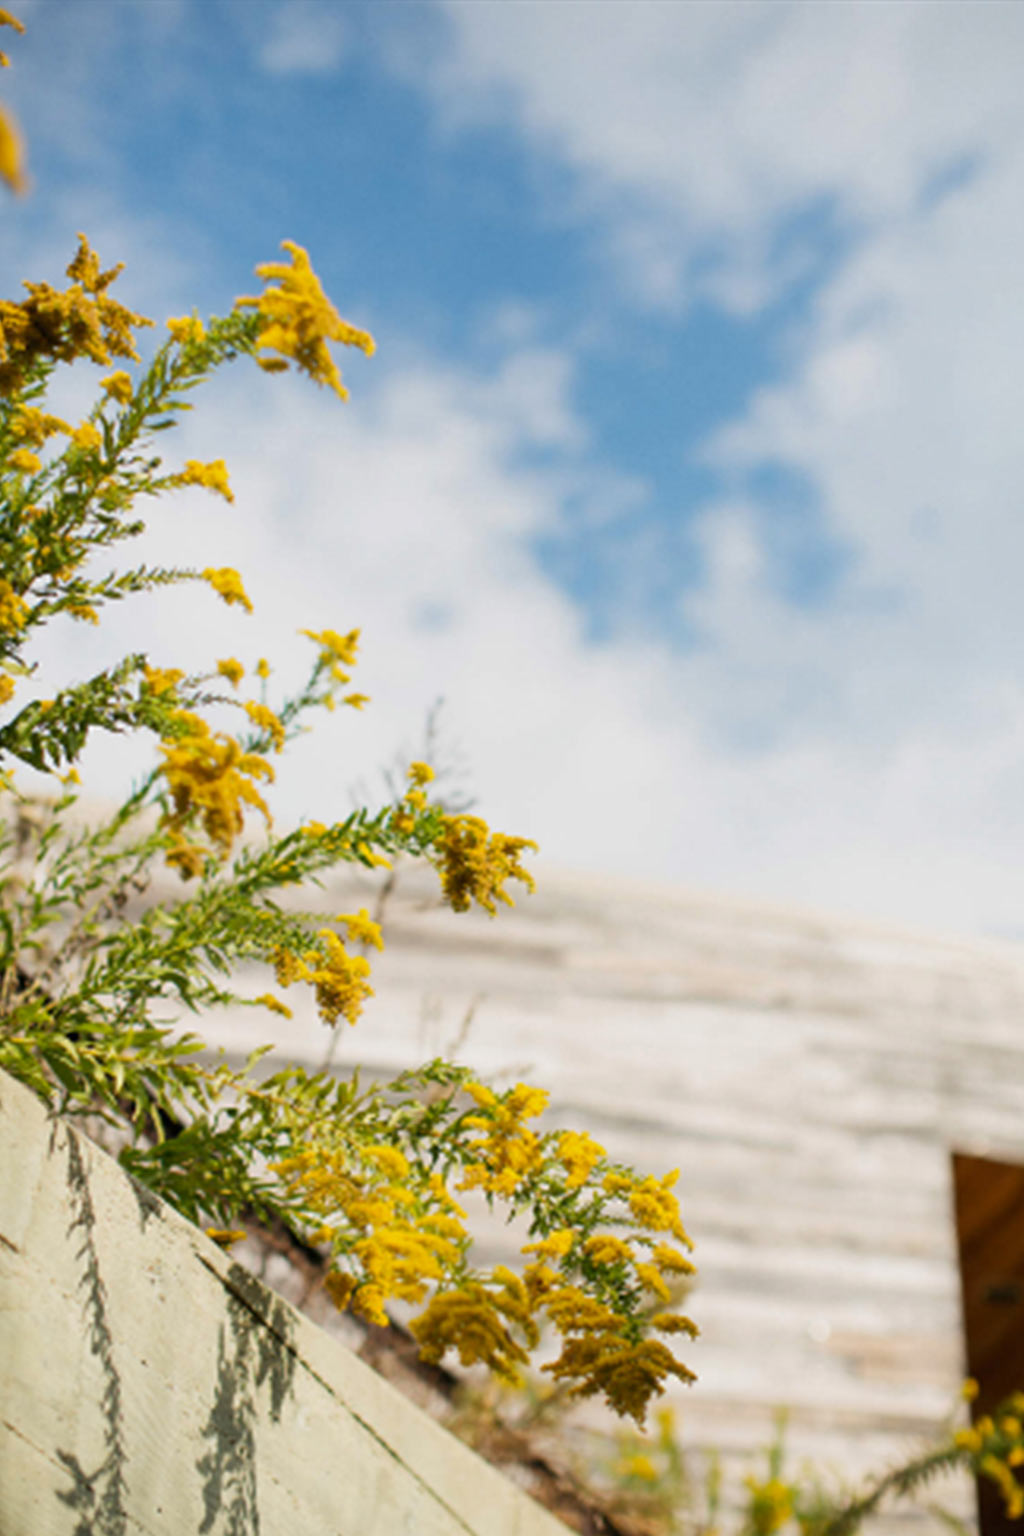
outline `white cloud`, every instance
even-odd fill
[[[653,303],[700,287],[740,309],[755,307],[801,266],[799,243],[778,249],[774,242],[786,220],[820,199],[834,202],[840,219],[869,227],[904,212],[938,175],[971,154],[991,154],[1021,122],[1016,63],[1024,46],[1024,12],[1013,6],[870,4],[822,5],[691,0],[686,6],[640,0],[628,6],[522,0],[514,6],[445,0],[448,34],[428,67],[422,51],[398,64],[431,94],[439,116],[452,130],[482,121],[502,121],[522,131],[543,155],[554,156],[579,172],[579,205],[604,225],[626,280],[646,286]]]
[[[338,8],[311,0],[286,0],[269,15],[266,32],[258,48],[258,61],[271,74],[326,74],[337,69],[346,52],[346,26]]]

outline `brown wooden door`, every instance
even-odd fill
[[[954,1190],[968,1374],[979,1383],[979,1394],[972,1408],[972,1418],[990,1412],[1011,1392],[1024,1389],[1024,1166],[958,1154],[953,1155]],[[1021,1536],[1022,1522],[1007,1519],[999,1492],[989,1480],[980,1478],[978,1492],[980,1536]]]

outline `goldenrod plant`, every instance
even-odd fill
[[[238,571],[136,565],[96,575],[98,558],[144,530],[143,505],[189,485],[234,498],[225,461],[170,463],[154,447],[215,369],[247,356],[271,374],[293,368],[345,398],[331,343],[373,352],[372,337],[340,318],[301,247],[285,241],[285,259],[257,267],[264,291],[238,300],[227,317],[171,319],[146,364],[140,360],[140,333],[152,323],[111,295],[121,267],[104,268],[83,236],[63,288],[27,281],[25,298],[0,302],[0,775],[8,810],[0,840],[0,1065],[62,1112],[100,1113],[126,1133],[125,1168],[228,1245],[242,1212],[281,1221],[331,1255],[327,1288],[337,1305],[383,1325],[389,1300],[420,1306],[410,1326],[428,1361],[452,1352],[512,1380],[535,1346],[541,1317],[557,1328],[562,1348],[544,1369],[582,1395],[597,1394],[637,1421],[669,1377],[692,1377],[665,1340],[696,1332],[689,1318],[650,1301],[670,1298],[666,1279],[691,1269],[673,1183],[617,1166],[587,1134],[533,1127],[548,1102],[543,1090],[519,1084],[499,1093],[443,1060],[371,1088],[293,1067],[266,1076],[201,1059],[202,1040],[181,1021],[239,1004],[287,1015],[289,989],[308,987],[326,1028],[355,1023],[372,992],[369,952],[382,946],[382,931],[365,910],[337,915],[296,907],[295,890],[350,862],[372,870],[402,855],[429,861],[454,912],[510,904],[509,883],[534,884],[522,861],[535,845],[431,799],[432,765],[415,761],[391,803],[276,832],[269,805],[275,758],[317,709],[366,704],[352,684],[360,631],[301,630],[313,652],[306,683],[295,695],[269,701],[270,665],[222,657],[196,676],[140,653],[40,699],[36,672],[28,648],[47,623],[100,623],[107,605],[172,583],[205,582],[226,604],[252,609]],[[77,761],[95,731],[149,733],[154,766],[110,816],[90,823],[79,802]],[[475,1268],[460,1192],[471,1188],[530,1225],[520,1270]],[[67,421],[47,406],[58,371],[72,365],[101,368],[98,399],[83,421]],[[161,860],[181,877],[174,898],[154,896],[149,874]],[[49,775],[58,792],[46,800],[25,788],[19,764]],[[270,985],[249,996],[236,973],[263,965]]]
[[[496,1382],[463,1394],[450,1426],[473,1446],[500,1449],[511,1441],[530,1465],[550,1446],[575,1446],[570,1458],[551,1467],[560,1482],[581,1491],[616,1532],[629,1536],[852,1536],[896,1503],[910,1504],[961,1536],[969,1536],[969,1527],[934,1498],[936,1481],[956,1471],[993,1483],[1009,1519],[1024,1517],[1024,1489],[1018,1479],[1024,1460],[1024,1393],[1014,1392],[989,1414],[977,1414],[969,1427],[960,1427],[963,1400],[977,1397],[977,1382],[966,1381],[956,1405],[931,1442],[887,1470],[852,1487],[805,1461],[797,1470],[788,1465],[785,1410],[778,1412],[772,1441],[756,1455],[754,1470],[724,1474],[720,1454],[688,1445],[675,1408],[663,1403],[655,1410],[652,1423],[641,1431],[625,1425],[613,1434],[598,1430],[568,1432],[566,1394],[529,1375],[519,1390],[509,1391]]]

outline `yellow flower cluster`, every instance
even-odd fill
[[[364,907],[355,914],[341,914],[336,920],[346,925],[347,936],[350,942],[367,944],[379,950],[383,949],[382,931],[378,923],[372,920]]]
[[[144,669],[145,684],[148,691],[158,696],[173,694],[185,675],[181,669],[173,668],[156,668],[146,665]]]
[[[131,377],[128,373],[119,369],[101,380],[101,384],[106,394],[120,404],[125,405],[131,400],[133,393],[133,385]]]
[[[253,613],[253,606],[244,589],[239,573],[233,568],[211,568],[203,569],[201,575],[228,605],[237,604],[243,607],[249,613]]]
[[[88,421],[84,421],[71,432],[71,440],[78,449],[90,452],[98,452],[102,447],[102,436],[94,424]]]
[[[305,250],[290,240],[281,243],[291,262],[269,262],[256,267],[256,273],[268,286],[260,297],[243,296],[236,301],[237,306],[256,308],[262,319],[258,349],[271,355],[258,357],[260,366],[270,372],[287,369],[290,361],[320,385],[328,385],[342,400],[348,396],[327,344],[332,341],[359,348],[369,357],[376,349],[372,336],[344,321],[327,298]]]
[[[576,1335],[566,1339],[560,1357],[541,1368],[559,1380],[572,1380],[572,1396],[586,1397],[601,1393],[618,1413],[631,1416],[642,1424],[649,1400],[663,1390],[665,1379],[671,1375],[685,1382],[694,1380],[694,1374],[673,1356],[670,1350],[658,1340],[629,1340],[618,1326],[591,1325],[584,1309],[576,1320],[569,1319],[566,1326]]]
[[[275,752],[279,752],[284,748],[286,737],[286,729],[279,717],[267,706],[255,701],[247,701],[244,707],[248,716],[259,730],[268,733],[272,740]]]
[[[42,358],[69,363],[82,356],[107,366],[115,355],[138,360],[133,329],[152,323],[109,297],[107,291],[122,269],[122,264],[102,272],[97,258],[83,235],[79,235],[79,249],[66,271],[73,285],[63,292],[43,283],[24,283],[30,297],[20,303],[0,300],[0,395],[13,396],[21,389],[33,364]]]
[[[585,1133],[565,1131],[558,1138],[558,1158],[567,1171],[566,1187],[570,1189],[580,1188],[586,1183],[593,1169],[605,1154],[605,1148]]]
[[[15,689],[15,683],[10,677],[4,674],[0,674],[0,705],[6,704],[13,696]]]
[[[273,769],[260,755],[243,753],[238,741],[222,733],[214,734],[200,717],[181,710],[173,717],[184,730],[181,734],[160,744],[164,760],[160,770],[167,782],[173,805],[163,821],[174,841],[166,862],[179,868],[184,878],[197,872],[202,852],[183,838],[187,828],[197,816],[206,835],[219,855],[225,857],[244,825],[243,805],[259,810],[269,824],[270,814],[253,781],[260,779],[273,780]]]
[[[659,1180],[650,1175],[640,1181],[634,1182],[625,1194],[632,1215],[639,1225],[647,1230],[655,1232],[668,1231],[688,1247],[692,1247],[692,1243],[682,1224],[677,1198],[671,1191],[678,1179],[680,1170],[675,1170]]]
[[[463,1124],[484,1131],[484,1135],[467,1145],[475,1160],[466,1165],[459,1189],[482,1187],[485,1191],[507,1198],[513,1195],[524,1178],[541,1164],[540,1138],[523,1123],[541,1114],[548,1104],[548,1093],[521,1083],[499,1098],[492,1090],[477,1082],[467,1082],[464,1087],[479,1107],[481,1113],[468,1117]]]
[[[165,323],[173,339],[183,346],[196,345],[203,341],[205,334],[204,326],[197,316],[170,318]]]
[[[286,987],[299,980],[314,986],[319,1015],[327,1024],[334,1025],[342,1014],[353,1026],[358,1020],[365,1000],[374,994],[369,982],[370,965],[364,956],[349,954],[340,938],[332,930],[324,929],[317,935],[324,941],[322,950],[312,949],[301,956],[283,948],[278,950],[274,958],[275,970],[279,984]]]
[[[976,1474],[987,1478],[999,1488],[1009,1519],[1024,1517],[1024,1489],[1014,1473],[1024,1465],[1024,1392],[1015,1392],[994,1413],[980,1416],[971,1427],[957,1432],[954,1437],[955,1445],[969,1453],[972,1466]]]
[[[525,849],[537,850],[537,844],[528,839],[491,832],[485,820],[471,815],[444,815],[441,831],[433,847],[432,858],[439,875],[446,900],[455,911],[467,911],[474,900],[493,916],[496,912],[496,899],[513,906],[512,897],[502,888],[509,878],[523,882],[531,892],[536,887],[533,878],[518,862]]]
[[[217,669],[218,673],[228,679],[232,686],[237,688],[244,676],[244,666],[234,658],[226,658],[217,661]]]
[[[272,1167],[323,1224],[315,1236],[355,1263],[357,1274],[336,1268],[327,1278],[325,1287],[338,1309],[350,1307],[371,1322],[384,1327],[389,1321],[383,1305],[390,1298],[421,1302],[431,1284],[440,1284],[459,1264],[468,1238],[459,1216],[464,1214],[448,1196],[438,1175],[433,1177],[427,1190],[418,1196],[410,1191],[410,1164],[399,1149],[387,1143],[361,1147],[358,1158],[350,1147],[314,1145]]]
[[[468,1283],[457,1289],[437,1294],[422,1314],[410,1324],[410,1330],[420,1346],[421,1357],[429,1363],[438,1363],[449,1348],[456,1348],[463,1365],[485,1364],[500,1378],[515,1386],[520,1380],[519,1366],[527,1363],[528,1356],[509,1331],[508,1322],[519,1325],[531,1346],[537,1342],[538,1332],[532,1317],[531,1299],[523,1282],[504,1266],[497,1266],[492,1274],[497,1286],[487,1288],[479,1283]]]
[[[207,463],[194,460],[186,461],[185,469],[177,478],[179,484],[186,485],[195,484],[212,490],[230,503],[235,499],[229,483],[227,467],[223,458]]]
[[[20,134],[14,119],[8,109],[0,108],[0,176],[15,193],[23,193],[27,185],[24,169],[24,152]],[[0,26],[9,26],[20,34],[24,34],[24,25],[6,9],[0,9]],[[10,61],[5,53],[0,52],[0,67],[6,67]]]
[[[20,404],[12,419],[10,429],[12,435],[16,440],[27,443],[34,448],[40,447],[52,436],[59,432],[70,435],[72,429],[68,423],[61,418],[44,412],[39,408]]]
[[[0,577],[0,635],[17,635],[24,627],[28,618],[29,609],[22,597],[16,593],[8,580]]]
[[[322,663],[339,684],[347,684],[351,679],[345,669],[356,665],[360,629],[354,629],[342,636],[329,628],[319,632],[303,628],[299,633],[312,640],[320,646]]]
[[[748,1476],[743,1480],[749,1492],[746,1508],[748,1527],[753,1536],[772,1536],[794,1516],[794,1489],[777,1477],[760,1480],[754,1476]]]
[[[6,463],[9,468],[21,474],[35,474],[41,469],[42,465],[38,455],[26,448],[20,448],[12,451],[7,456]]]

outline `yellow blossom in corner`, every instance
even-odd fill
[[[207,568],[200,572],[202,576],[228,605],[239,604],[249,613],[253,613],[253,606],[245,591],[237,569],[226,568]]]
[[[109,396],[121,404],[126,404],[131,400],[133,393],[133,385],[131,376],[123,370],[119,370],[101,380],[101,385]]]
[[[195,484],[209,489],[220,495],[230,503],[235,499],[229,483],[227,467],[223,458],[208,463],[192,460],[186,461],[185,469],[178,478],[179,483],[184,485]]]
[[[237,688],[244,676],[244,667],[235,658],[226,658],[217,661],[217,669],[218,673],[228,679],[232,686]]]

